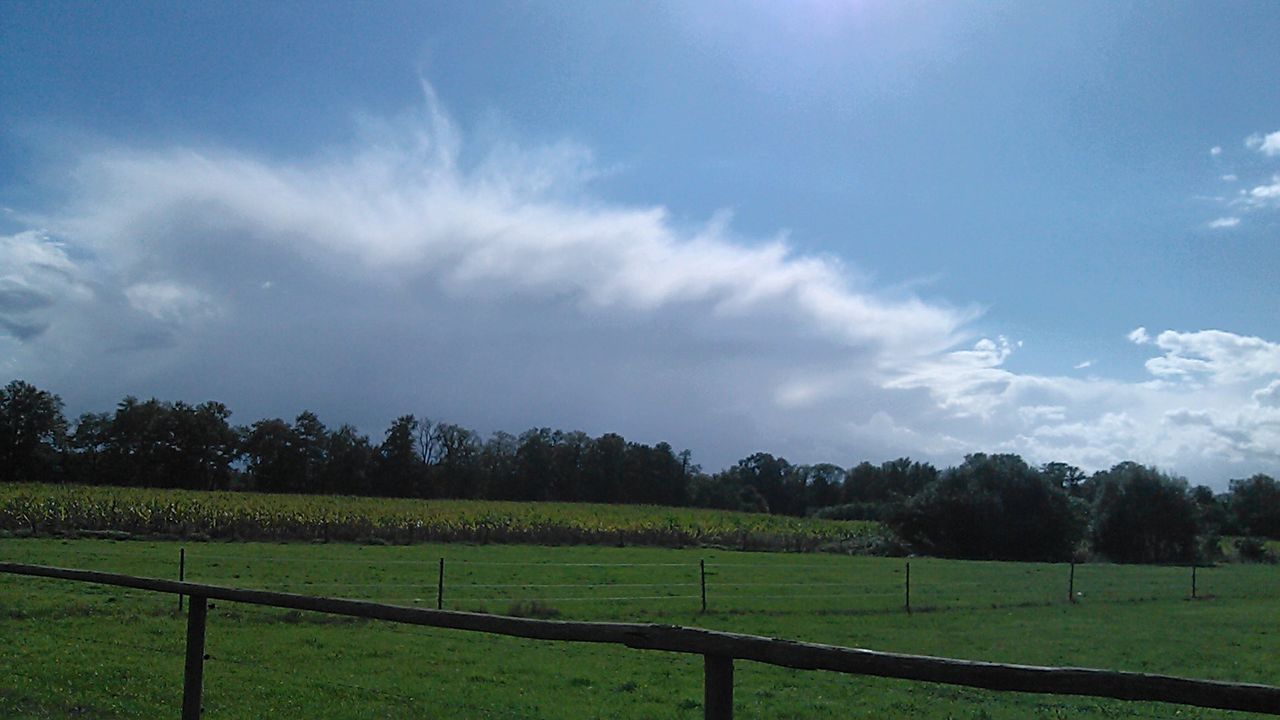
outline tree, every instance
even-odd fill
[[[1245,534],[1280,539],[1280,482],[1266,475],[1257,474],[1245,480],[1241,479],[1231,480],[1230,485],[1229,504],[1239,530]]]
[[[1041,466],[1042,473],[1050,483],[1062,489],[1073,497],[1079,497],[1081,493],[1081,485],[1088,476],[1076,466],[1061,462],[1050,462]]]
[[[281,418],[258,420],[247,430],[243,443],[247,464],[247,475],[250,487],[255,490],[266,492],[300,492],[303,488],[303,458],[297,450],[298,440],[293,428]]]
[[[803,480],[798,477],[793,468],[786,460],[767,453],[756,453],[739,461],[735,467],[730,470],[742,485],[753,488],[765,499],[769,513],[803,515]]]
[[[387,431],[374,459],[372,484],[376,494],[399,497],[416,497],[424,494],[426,464],[419,452],[417,437],[420,425],[417,419],[411,414],[398,417]]]
[[[801,466],[796,469],[797,475],[800,479],[805,489],[804,505],[807,511],[823,507],[839,504],[841,496],[842,485],[846,475],[845,471],[838,466],[828,463]]]
[[[0,481],[57,481],[60,467],[59,458],[64,444],[66,425],[60,397],[20,380],[14,380],[0,390]]]
[[[943,472],[939,478],[909,500],[890,517],[889,524],[902,539],[930,554],[953,558],[1060,561],[1071,557],[1083,533],[1083,521],[1063,491],[1016,455],[996,455],[974,454],[966,456],[964,463]]]
[[[298,476],[290,483],[299,492],[314,493],[326,492],[324,473],[327,466],[330,440],[328,430],[315,414],[309,411],[304,411],[295,418],[292,428],[294,446],[293,451],[296,459]]]
[[[73,431],[68,438],[69,456],[71,476],[78,482],[96,484],[104,481],[100,464],[101,459],[109,450],[111,446],[110,426],[112,417],[105,413],[84,413],[77,420]]]
[[[1095,551],[1116,562],[1152,563],[1194,560],[1196,555],[1197,509],[1189,494],[1186,481],[1169,476],[1155,469],[1131,462],[1123,462],[1102,473],[1096,473],[1092,480],[1096,482],[1092,538]]]
[[[107,446],[101,462],[105,484],[150,487],[173,487],[176,483],[171,466],[174,460],[173,445],[173,406],[153,398],[143,402],[132,396],[126,396],[118,405],[107,429]]]
[[[496,499],[515,499],[518,493],[516,474],[516,460],[519,441],[510,433],[499,431],[490,436],[484,443],[478,460],[483,478],[482,483],[486,490],[485,498]]]
[[[370,477],[374,450],[368,438],[360,433],[351,425],[345,423],[327,437],[326,462],[321,471],[319,482],[320,492],[328,493],[373,494]]]
[[[481,443],[473,431],[454,424],[441,422],[436,424],[432,433],[433,443],[438,459],[434,468],[435,480],[442,496],[458,498],[482,497],[481,477],[479,459]]]
[[[583,498],[591,502],[614,503],[622,502],[625,479],[627,444],[624,438],[614,433],[607,433],[596,439],[590,446],[583,460],[583,472],[585,483]]]

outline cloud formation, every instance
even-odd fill
[[[463,149],[463,135],[428,93],[427,108],[415,117],[369,126],[357,141],[299,162],[211,147],[107,148],[81,154],[66,203],[26,221],[39,229],[0,237],[0,362],[5,371],[63,394],[72,410],[103,410],[126,393],[229,403],[240,421],[313,409],[330,422],[354,421],[375,435],[398,413],[414,412],[488,431],[550,425],[688,446],[712,469],[762,449],[799,461],[849,463],[908,455],[949,464],[972,450],[1020,452],[1035,462],[1061,460],[1096,469],[1127,459],[1158,463],[1218,484],[1234,473],[1280,469],[1276,399],[1280,353],[1276,343],[1221,331],[1130,333],[1128,340],[1161,353],[1145,361],[1146,379],[1132,382],[1033,375],[1008,369],[1020,341],[975,334],[976,303],[944,304],[873,287],[838,258],[797,254],[782,237],[745,238],[723,212],[694,227],[674,220],[662,207],[620,206],[592,195],[592,153],[576,145]]]
[[[1245,143],[1246,147],[1261,153],[1269,157],[1280,155],[1280,130],[1265,134],[1257,133],[1246,138]]]

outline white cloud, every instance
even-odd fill
[[[763,449],[799,462],[879,460],[906,454],[944,464],[976,450],[1020,452],[1033,462],[1064,460],[1092,470],[1131,458],[1221,482],[1238,462],[1243,472],[1280,471],[1277,344],[1221,331],[1128,333],[1128,341],[1158,350],[1141,381],[1041,376],[1010,369],[1021,343],[1000,336],[975,339],[969,325],[978,312],[870,287],[840,260],[796,253],[784,238],[744,237],[724,212],[693,229],[672,220],[663,208],[611,204],[591,195],[592,153],[569,144],[461,152],[463,135],[434,104],[413,124],[369,125],[360,141],[295,162],[210,148],[110,149],[82,156],[68,204],[38,221],[50,231],[0,237],[0,365],[65,396],[71,409],[103,410],[127,393],[225,401],[242,421],[312,409],[332,423],[352,421],[374,435],[400,412],[427,414],[488,432],[546,425],[687,445],[709,469]],[[1204,412],[1212,424],[1188,422],[1187,411]]]
[[[1249,337],[1215,330],[1183,333],[1165,330],[1156,337],[1155,344],[1166,353],[1162,356],[1146,361],[1146,368],[1156,377],[1181,379],[1206,379],[1218,383],[1242,382],[1280,374],[1280,345],[1255,337]]]
[[[1079,370],[1089,368],[1094,364],[1094,360],[1086,360],[1081,362],[1074,365],[1073,369]]]
[[[1238,180],[1238,176],[1235,174],[1224,174],[1219,177],[1224,182],[1235,182]]]
[[[1241,191],[1248,203],[1255,205],[1268,205],[1280,201],[1280,175],[1273,176],[1270,184],[1258,185],[1247,191]]]
[[[1274,380],[1267,386],[1252,393],[1252,398],[1257,405],[1269,407],[1280,408],[1280,380]]]
[[[1238,226],[1240,223],[1240,218],[1236,217],[1222,217],[1214,220],[1207,224],[1209,228],[1217,229],[1232,228]]]
[[[123,289],[123,293],[133,308],[159,320],[179,322],[203,315],[214,314],[216,310],[208,297],[198,290],[176,283],[163,281],[133,284]]]
[[[1273,156],[1280,155],[1280,131],[1277,131],[1263,135],[1259,133],[1249,136],[1245,141],[1246,147],[1268,156]]]
[[[1222,154],[1222,148],[1219,146],[1214,146],[1209,151],[1210,155],[1216,157]]]

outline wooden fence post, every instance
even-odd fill
[[[437,602],[437,610],[443,609],[443,598],[444,578],[445,560],[442,556],[439,560],[438,587]]]
[[[701,593],[701,609],[704,614],[707,610],[706,581],[705,560],[700,560]]]
[[[704,719],[709,720],[732,720],[733,714],[733,658],[711,655],[704,655]]]
[[[905,567],[905,610],[909,615],[911,612],[911,594],[910,590],[911,586],[910,579],[910,564],[908,560]]]
[[[207,606],[207,598],[200,595],[192,595],[189,606],[184,680],[182,720],[199,720],[201,713],[203,668]]]
[[[1195,563],[1193,563],[1191,577],[1191,599],[1197,599],[1197,567]]]
[[[180,548],[179,581],[185,581],[185,548]],[[178,612],[181,613],[183,611],[184,597],[181,593],[178,596]]]
[[[1075,563],[1073,560],[1070,565],[1068,599],[1069,603],[1074,604],[1076,601],[1074,590],[1074,581]]]

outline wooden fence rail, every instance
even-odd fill
[[[1089,696],[1179,704],[1280,715],[1280,687],[1082,668],[1060,668],[980,662],[882,652],[685,627],[649,624],[536,620],[466,612],[424,609],[355,600],[237,588],[75,569],[0,562],[0,572],[85,582],[183,595],[190,597],[186,679],[183,720],[199,718],[206,603],[212,599],[542,640],[617,644],[640,649],[704,655],[705,718],[732,718],[733,660],[745,660],[792,668],[932,682],[1004,691]]]

